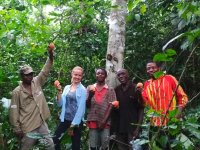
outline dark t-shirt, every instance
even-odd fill
[[[130,124],[133,123],[137,124],[138,122],[138,113],[140,108],[141,110],[142,105],[140,102],[141,95],[140,95],[139,91],[136,91],[135,85],[131,82],[128,83],[128,87],[125,91],[123,90],[121,85],[117,86],[115,90],[117,98],[117,99],[119,102],[119,109],[117,109],[113,110],[112,115],[112,127],[114,128],[115,132],[122,133],[126,133],[133,132],[136,126]]]

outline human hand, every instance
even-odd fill
[[[94,96],[95,92],[91,90],[90,92],[89,90],[89,95],[88,96],[90,99]]]
[[[89,85],[87,89],[89,90],[87,91],[95,92],[95,86],[93,85]]]
[[[179,112],[175,115],[175,118],[179,120],[179,119],[183,118],[182,114],[183,113]]]
[[[111,102],[112,106],[116,108],[119,108],[119,101],[115,100],[116,101]]]
[[[62,91],[62,86],[60,84],[59,80],[55,80],[54,82],[54,86],[58,91]]]
[[[136,89],[141,92],[143,89],[143,83],[139,82],[138,84],[137,82]]]
[[[69,136],[73,136],[74,134],[73,129],[74,131],[74,126],[72,125],[67,129],[67,133]]]
[[[67,132],[69,136],[74,136],[74,134],[73,129],[68,129]]]
[[[52,41],[48,46],[48,51],[49,53],[53,52],[53,51],[55,47],[54,43]]]
[[[54,50],[55,46],[53,42],[52,42],[48,45],[47,49],[48,49],[49,56],[52,60],[53,58]]]
[[[178,120],[182,118],[182,114],[177,114],[176,116],[176,120],[177,118]]]
[[[105,125],[105,122],[99,122],[98,121],[97,126],[99,129],[103,129]]]
[[[179,106],[177,112],[175,116],[176,119],[180,119],[183,118],[182,112],[182,108],[180,107]]]

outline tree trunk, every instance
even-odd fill
[[[113,8],[112,7],[111,12],[109,20],[109,34],[107,51],[106,60],[106,69],[108,73],[107,82],[108,85],[112,87],[116,87],[118,83],[118,81],[116,77],[116,71],[119,69],[123,68],[124,51],[125,47],[125,17],[127,13],[127,5],[126,0],[112,0],[112,4]]]

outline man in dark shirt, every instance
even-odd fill
[[[140,92],[136,90],[136,87],[129,79],[128,71],[125,69],[120,69],[117,73],[117,77],[119,81],[121,84],[120,85],[116,87],[115,91],[116,93],[117,99],[119,102],[119,109],[117,109],[113,110],[112,115],[112,132],[115,132],[117,136],[117,146],[119,150],[127,150],[132,149],[130,143],[130,142],[133,138],[137,138],[139,134],[140,126],[137,124],[142,124],[143,116],[144,109],[142,103],[141,94]]]

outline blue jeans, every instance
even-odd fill
[[[55,132],[53,139],[55,146],[55,150],[61,150],[60,144],[62,137],[67,130],[70,126],[71,125],[71,121],[64,120],[64,122],[60,122],[60,123]],[[81,135],[82,123],[78,126],[80,127],[75,127],[73,131],[74,135],[72,137],[71,135],[72,145],[72,150],[80,150]]]

